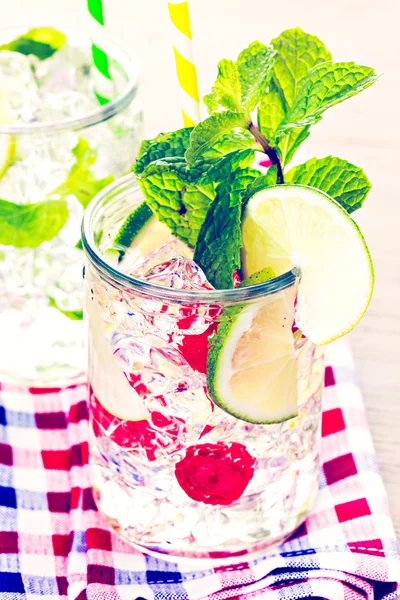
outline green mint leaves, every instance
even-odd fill
[[[274,50],[257,41],[241,52],[236,62],[225,59],[221,60],[218,65],[218,74],[211,93],[203,98],[210,113],[215,113],[221,108],[248,114],[254,109],[265,92],[270,79]]]
[[[19,205],[5,200],[0,200],[0,244],[7,245],[11,245],[17,248],[34,248],[56,236],[65,224],[68,217],[68,209],[64,200],[46,200],[36,203]]]
[[[165,160],[156,161],[148,165],[139,178],[139,182],[148,206],[161,222],[165,223],[176,237],[184,242],[190,247],[194,247],[197,237],[211,201],[210,197],[201,191],[193,181],[190,173],[186,168],[184,162],[169,162]]]
[[[42,201],[37,203],[17,204],[4,199],[0,200],[0,244],[9,245],[19,248],[36,248],[44,242],[52,239],[59,233],[67,221],[68,215],[67,196],[74,195],[85,208],[95,195],[113,180],[112,176],[97,180],[91,169],[96,160],[97,154],[90,147],[86,139],[80,138],[73,152],[75,161],[65,181]]]
[[[333,63],[331,54],[319,39],[297,28],[285,31],[271,43],[276,52],[274,59],[272,80],[270,88],[262,100],[258,109],[258,126],[273,146],[277,146],[283,167],[289,163],[298,147],[309,135],[311,126],[319,121],[324,111],[367,88],[377,79],[373,69],[349,63]]]
[[[241,91],[241,87],[238,69],[235,63],[231,60],[223,59],[218,63],[218,75],[211,94],[204,97],[204,101],[211,113],[217,112],[220,107],[233,111],[240,111],[242,106]]]
[[[326,110],[369,87],[377,78],[373,69],[350,62],[334,63],[328,49],[319,38],[295,28],[283,32],[267,46],[257,41],[241,52],[236,61],[225,58],[219,62],[217,77],[210,93],[203,99],[211,115],[195,127],[161,135],[144,143],[134,169],[144,194],[148,209],[170,228],[174,235],[195,249],[194,258],[215,288],[231,288],[233,271],[240,268],[241,235],[240,230],[242,206],[257,191],[283,181],[315,187],[329,194],[350,213],[362,205],[370,188],[370,183],[361,169],[346,161],[335,157],[314,158],[295,168],[286,170],[298,147],[310,136],[311,127],[319,121]],[[252,168],[256,150],[267,154],[272,164],[266,174]]]
[[[233,287],[233,272],[241,267],[241,257],[240,253],[242,245],[241,230],[242,195],[250,183],[259,176],[259,172],[254,169],[248,168],[234,172],[230,179],[216,187],[216,197],[208,211],[199,233],[194,254],[194,260],[202,269],[210,283],[217,289],[228,289]]]
[[[276,88],[282,96],[282,102],[286,108],[290,108],[293,104],[302,85],[304,79],[310,70],[318,64],[322,62],[330,61],[332,58],[331,54],[322,42],[315,36],[305,33],[299,28],[283,31],[277,38],[273,39],[271,43],[276,52],[273,67],[273,81]]]
[[[303,164],[293,168],[286,173],[285,180],[288,183],[294,183],[306,185],[316,188],[326,193],[342,205],[348,213],[350,213],[361,207],[371,187],[370,183],[363,171],[358,167],[344,160],[331,156],[321,159],[313,158]]]
[[[100,179],[96,178],[91,169],[95,162],[97,157],[97,153],[91,149],[88,142],[83,138],[79,138],[78,144],[73,150],[75,161],[65,182],[58,187],[51,195],[52,198],[59,198],[64,199],[69,195],[74,195],[85,208],[97,193],[114,180],[112,176]]]
[[[139,154],[133,169],[136,175],[140,175],[148,164],[157,160],[169,157],[183,157],[187,148],[189,147],[191,133],[193,128],[184,128],[173,132],[159,135],[153,140],[147,140],[142,143]]]
[[[250,119],[244,113],[238,112],[224,111],[211,116],[197,125],[191,133],[190,140],[190,145],[185,154],[186,162],[192,166],[195,162],[209,151],[221,136],[232,131],[236,128],[241,128],[246,129],[251,123]]]
[[[355,95],[373,84],[377,78],[372,68],[356,65],[352,63],[336,63],[328,62],[319,65],[312,69],[306,76],[298,93],[294,98],[293,104],[278,127],[277,133],[278,137],[291,129],[307,127],[319,121],[323,112],[329,108]]]
[[[66,40],[66,36],[58,30],[48,27],[36,28],[31,29],[21,36],[4,45],[0,46],[0,50],[7,50],[20,53],[26,55],[34,55],[41,60],[45,60],[51,56],[65,44]]]

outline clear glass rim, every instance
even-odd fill
[[[142,295],[159,300],[164,300],[175,303],[198,303],[202,304],[237,303],[255,299],[282,291],[292,286],[299,274],[295,268],[277,277],[253,286],[224,290],[183,290],[164,287],[133,277],[110,265],[104,258],[97,248],[94,238],[93,226],[103,206],[117,196],[122,196],[132,190],[136,183],[136,177],[131,173],[113,182],[96,195],[87,208],[82,223],[82,241],[84,250],[89,260],[99,273],[103,277],[115,287],[129,288]]]
[[[82,117],[39,123],[12,125],[0,125],[0,134],[14,135],[61,132],[66,130],[70,131],[83,129],[107,120],[117,114],[129,105],[137,93],[139,81],[139,63],[135,54],[127,52],[117,44],[106,37],[104,41],[111,55],[123,68],[127,75],[128,80],[125,86],[114,100],[88,113]],[[69,38],[74,38],[90,44],[89,34],[83,30],[67,28],[61,31]],[[26,32],[30,28],[0,28],[0,39],[4,37],[12,39]]]

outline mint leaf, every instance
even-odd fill
[[[271,43],[276,52],[273,68],[273,79],[276,87],[282,96],[282,101],[286,107],[291,108],[297,95],[309,70],[318,64],[332,59],[331,53],[327,49],[321,40],[314,36],[306,33],[299,28],[295,28],[284,31],[276,38]]]
[[[376,81],[377,77],[373,69],[369,67],[357,65],[351,62],[334,63],[326,62],[313,68],[304,79],[302,86],[298,92],[291,107],[278,129],[277,137],[294,128],[307,127],[319,121],[323,112],[329,108],[355,95],[370,86]]]
[[[241,232],[242,193],[253,179],[259,176],[259,172],[254,169],[246,169],[231,174],[231,180],[218,185],[216,189],[216,197],[208,211],[199,233],[194,254],[194,260],[202,269],[210,283],[217,289],[229,289],[233,287],[233,274],[236,269],[240,269],[241,263],[241,249],[242,245]]]
[[[319,63],[331,60],[331,55],[321,40],[314,36],[306,33],[299,28],[285,31],[272,41],[272,45],[276,52],[273,65],[273,81],[267,94],[262,100],[258,110],[258,124],[261,131],[273,146],[277,146],[281,159],[282,168],[289,163],[298,147],[309,136],[309,128],[303,127],[293,129],[285,134],[277,136],[278,127],[284,120],[286,114],[291,107],[309,71]]]
[[[97,154],[90,147],[88,142],[80,137],[78,143],[73,151],[76,161],[72,167],[66,180],[52,192],[51,196],[54,200],[58,197],[64,199],[70,195],[74,195],[83,206],[85,208],[97,193],[114,180],[112,176],[100,179],[96,178],[91,169],[96,160]]]
[[[43,28],[35,28],[31,29],[21,36],[4,45],[0,46],[0,50],[7,50],[20,53],[26,55],[34,55],[41,60],[45,60],[51,56],[65,44],[66,40],[66,36],[62,33],[53,28],[45,27]]]
[[[271,88],[261,101],[257,113],[258,126],[261,132],[272,146],[276,146],[277,142],[276,137],[276,131],[283,120],[285,116],[285,106],[280,92],[276,88]]]
[[[278,144],[279,151],[281,158],[281,164],[283,169],[292,159],[294,154],[300,145],[307,139],[310,134],[310,127],[306,127],[302,128],[297,128],[291,129],[287,135],[282,136]]]
[[[229,289],[233,287],[233,274],[235,270],[240,268],[240,251],[242,246],[240,221],[241,217],[241,205],[240,201],[231,204],[230,194],[222,189],[217,191],[217,195],[210,208],[200,230],[195,249],[194,260],[202,269],[210,283],[217,289]]]
[[[17,204],[4,200],[0,200],[0,244],[13,246],[17,248],[36,248],[45,241],[50,240],[57,235],[67,221],[68,215],[67,203],[63,200],[46,200],[41,202],[29,204]]]
[[[307,185],[314,187],[326,193],[340,203],[346,211],[350,213],[361,207],[371,187],[370,183],[362,169],[346,161],[336,157],[329,156],[321,159],[313,158],[305,163],[295,167],[288,171],[285,176],[286,182]]]
[[[241,91],[241,105],[238,109],[242,108],[245,113],[250,113],[257,105],[265,93],[271,78],[273,61],[275,53],[272,47],[268,47],[256,40],[240,53],[237,62],[237,68],[239,75]]]
[[[222,135],[232,131],[236,128],[247,128],[251,121],[242,113],[226,111],[211,116],[197,125],[193,130],[190,137],[190,145],[185,154],[185,158],[189,165],[194,163],[211,148],[214,144]]]
[[[207,151],[203,154],[203,158],[207,160],[220,157],[235,150],[238,150],[252,148],[253,150],[257,149],[254,138],[248,130],[234,130],[219,137]]]
[[[214,112],[218,109],[219,105],[231,111],[241,111],[241,87],[238,68],[234,62],[223,58],[218,64],[218,74],[211,93],[204,97],[204,101],[210,112]]]
[[[190,143],[190,134],[194,128],[184,128],[169,133],[161,134],[152,140],[146,140],[142,142],[136,162],[133,168],[134,173],[138,175],[143,172],[147,165],[156,160],[168,157],[183,156]]]
[[[71,320],[82,320],[83,318],[83,311],[81,310],[72,311],[66,310],[61,309],[57,304],[54,298],[48,296],[49,306],[56,309]]]
[[[215,159],[209,160],[200,159],[193,165],[189,167],[182,156],[180,157],[167,157],[151,163],[169,169],[171,173],[174,173],[183,183],[196,185],[205,195],[208,195],[211,200],[215,198],[214,183],[207,180],[206,175],[209,169],[215,165],[217,161]]]
[[[309,136],[309,128],[301,128],[292,130],[278,141],[276,135],[280,124],[284,120],[286,112],[285,106],[282,95],[276,88],[272,86],[259,105],[257,114],[258,120],[258,126],[260,130],[272,146],[276,146],[280,155],[282,168],[289,163],[298,147]]]
[[[236,62],[226,59],[221,60],[218,65],[218,74],[211,93],[204,97],[204,101],[211,115],[221,108],[248,114],[253,110],[265,92],[271,76],[272,61],[274,54],[273,49],[255,41],[247,48],[241,52]]]
[[[211,201],[210,197],[202,192],[195,183],[190,183],[191,178],[195,178],[189,171],[185,171],[183,166],[165,161],[156,161],[147,166],[143,173],[137,178],[149,207],[159,220],[168,226],[176,237],[184,242],[190,247],[194,247],[197,237]]]
[[[228,153],[218,160],[216,160],[200,178],[199,183],[204,184],[209,184],[223,181],[230,177],[232,173],[240,169],[250,166],[254,161],[254,149],[245,149],[243,150],[238,150]]]

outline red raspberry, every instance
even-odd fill
[[[137,451],[140,447],[144,449],[148,460],[153,461],[164,452],[168,454],[181,449],[182,443],[179,439],[185,429],[183,420],[177,417],[169,416],[168,417],[157,411],[152,412],[148,420],[134,421],[125,421],[110,414],[98,401],[96,397],[92,395],[91,407],[92,417],[92,425],[95,436],[100,438],[105,435],[104,430],[111,440],[119,446],[127,450]]]
[[[175,473],[178,483],[190,498],[196,501],[214,505],[229,505],[240,497],[243,493],[253,476],[255,459],[248,452],[244,445],[236,442],[220,442],[216,444],[207,443],[188,447],[186,451],[186,456],[175,466]]]
[[[183,356],[191,368],[201,373],[205,374],[206,370],[208,350],[208,340],[211,335],[217,328],[218,323],[213,321],[204,333],[196,335],[189,335],[183,336],[181,343],[178,345]]]

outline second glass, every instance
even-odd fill
[[[0,326],[2,341],[0,352],[0,381],[43,387],[72,384],[85,378],[86,360],[83,344],[82,305],[82,279],[83,255],[79,239],[80,225],[85,207],[97,192],[114,179],[130,171],[139,147],[141,132],[141,110],[138,97],[138,64],[115,44],[108,42],[107,47],[113,79],[113,100],[101,107],[94,96],[90,39],[79,33],[69,33],[62,48],[45,60],[2,49],[0,53],[0,75],[2,82],[0,97]],[[25,32],[17,30],[3,32],[0,36],[1,46]]]
[[[121,225],[144,199],[132,175],[110,186],[96,197],[86,212],[83,230],[83,243],[88,259],[86,269],[86,303],[89,331],[90,425],[90,457],[96,503],[116,530],[142,551],[160,556],[211,560],[216,564],[235,562],[255,555],[267,546],[281,541],[305,520],[315,498],[318,474],[318,450],[323,374],[322,351],[306,339],[293,326],[298,279],[292,271],[259,285],[226,291],[208,290],[199,273],[189,271],[188,263],[174,259],[174,241],[170,239],[160,248],[156,238],[148,241],[146,252],[151,274],[146,280],[131,276],[116,262],[111,243]],[[253,351],[248,360],[248,370],[265,354],[282,364],[280,375],[269,380],[267,363],[261,378],[247,377],[248,394],[258,393],[261,388],[270,399],[288,390],[297,395],[298,416],[284,422],[267,425],[255,424],[241,420],[219,408],[209,398],[206,371],[207,354],[221,315],[240,308],[245,318],[240,340],[244,353],[251,338]],[[241,386],[240,378],[233,385]]]

